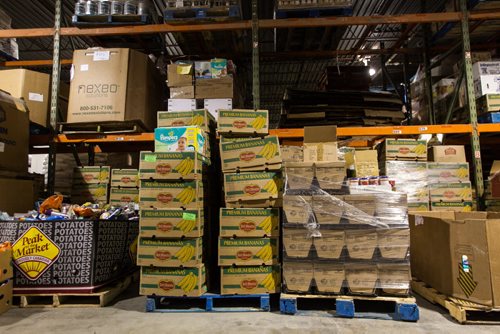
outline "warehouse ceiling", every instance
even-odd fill
[[[327,66],[339,64],[348,65],[368,65],[380,70],[381,55],[367,55],[359,56],[354,53],[368,53],[372,50],[406,47],[413,48],[422,46],[422,32],[418,25],[392,25],[286,29],[264,30],[260,32],[261,70],[261,107],[273,110],[274,124],[279,116],[282,97],[287,87],[316,90]],[[232,58],[241,70],[239,76],[246,82],[240,87],[246,87],[246,106],[251,108],[251,31],[194,32],[147,36],[84,37],[62,38],[61,55],[63,59],[70,59],[74,49],[96,46],[113,47],[119,46],[135,48],[158,56],[162,54],[171,59],[185,58],[200,59],[217,56]],[[352,14],[348,12],[339,12],[339,14],[361,16],[405,14],[427,12],[440,12],[445,10],[445,5],[449,0],[418,1],[396,0],[353,0]],[[12,18],[12,28],[26,28],[51,27],[54,23],[54,0],[3,0],[0,5]],[[18,39],[20,47],[20,58],[24,60],[52,58],[52,40],[48,38]],[[499,40],[499,21],[477,22],[471,25],[472,41],[489,45]],[[439,25],[432,25],[433,42],[451,46],[459,41],[461,36],[459,26],[455,24]],[[274,1],[259,0],[259,18],[273,18],[275,14]],[[63,15],[62,26],[70,26],[75,0],[63,0]],[[469,0],[470,5],[479,10],[489,10],[494,6],[499,7],[499,1],[487,1]],[[163,0],[152,0],[153,22],[160,22],[164,8]],[[242,0],[242,19],[251,19],[251,0]],[[401,64],[403,57],[389,54],[384,60],[393,64]],[[353,51],[351,55],[332,56],[326,53],[333,50]],[[408,61],[417,63],[421,62],[420,55],[412,55]]]

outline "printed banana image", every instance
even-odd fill
[[[416,196],[420,198],[424,197],[428,197],[429,196],[428,194],[428,190],[426,189],[421,189],[417,191]]]
[[[414,151],[415,153],[421,155],[419,154],[424,154],[427,150],[427,149],[426,145],[420,144],[416,146]]]
[[[192,291],[195,287],[197,282],[197,276],[192,273],[189,273],[189,275],[185,276],[177,285],[183,289],[183,291],[187,293]]]
[[[196,193],[195,189],[191,188],[193,187],[187,187],[189,188],[185,188],[180,194],[179,193],[176,197],[179,201],[185,205],[186,205],[190,203],[195,199]]]
[[[264,230],[267,234],[270,234],[272,230],[273,225],[272,218],[273,217],[266,217],[258,226]]]
[[[268,160],[272,159],[276,154],[277,150],[278,150],[277,145],[271,142],[268,142],[259,153],[260,156],[262,156]]]
[[[261,285],[263,285],[267,290],[271,291],[275,290],[276,284],[275,286],[276,278],[273,272],[272,274],[268,274],[265,278],[260,284]]]
[[[181,230],[185,233],[187,233],[193,231],[196,225],[196,221],[194,220],[186,220],[182,219],[175,227]]]
[[[271,194],[274,195],[278,194],[278,188],[276,183],[274,179],[269,181],[268,181],[264,187],[265,190]]]
[[[472,211],[472,207],[468,205],[466,205],[463,210],[463,212],[470,212]]]
[[[182,247],[175,255],[182,263],[188,262],[193,256],[195,252],[195,248],[191,245],[186,245]]]
[[[468,176],[468,174],[469,174],[467,169],[465,168],[460,168],[457,172],[457,176],[460,178],[464,178]]]
[[[256,255],[264,261],[268,261],[272,259],[273,255],[273,253],[271,245],[268,244],[259,250]]]
[[[459,191],[459,196],[463,199],[469,198],[470,197],[472,193],[471,189],[467,188],[465,188]]]
[[[201,115],[197,115],[192,118],[188,125],[193,126],[202,126],[204,121],[204,117]]]
[[[176,168],[176,169],[180,174],[184,176],[189,174],[193,169],[194,165],[194,161],[189,157],[183,160],[182,160]]]
[[[250,125],[255,129],[258,130],[262,129],[266,124],[266,119],[262,116],[257,116],[251,123]]]
[[[102,181],[102,180],[106,180],[109,176],[109,172],[105,171],[100,171],[98,179]]]
[[[94,196],[97,197],[101,197],[105,195],[106,193],[106,189],[104,188],[99,188],[94,192]]]

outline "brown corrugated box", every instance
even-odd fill
[[[167,67],[167,87],[176,87],[193,86],[193,72],[194,64],[168,64]]]
[[[311,126],[307,127],[304,127],[304,162],[319,162],[317,161],[333,162],[338,161],[338,150],[337,143],[336,126]]]
[[[196,80],[195,87],[195,95],[196,99],[208,99],[229,98],[233,98],[234,92],[233,82],[233,78],[229,76],[225,77],[212,79],[200,79]]]

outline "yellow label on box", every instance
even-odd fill
[[[140,210],[140,236],[148,238],[156,237],[157,238],[179,238],[183,237],[194,238],[203,236],[204,216],[203,210],[184,210],[180,209],[160,210],[146,210]]]
[[[260,265],[270,265],[275,264],[278,260],[278,239],[274,238],[241,238],[231,239],[219,238],[219,265],[222,266],[241,265],[245,266]]]
[[[174,182],[164,181],[151,181],[141,180],[140,192],[139,193],[140,205],[142,209],[153,208],[157,208],[161,209],[168,208],[177,208],[194,209],[203,208],[203,183],[200,181]]]
[[[269,131],[269,119],[267,110],[219,110],[218,119],[218,132],[222,134],[245,134],[249,135],[254,134],[259,134],[267,135]]]
[[[235,236],[244,237],[264,237],[262,236],[272,237],[279,236],[279,209],[233,209],[221,208],[220,215],[220,236],[225,237],[231,237]]]
[[[276,293],[280,292],[280,282],[281,284],[280,270],[279,266],[251,266],[247,267],[229,267],[221,268],[221,294],[236,294],[243,295],[247,294]]]
[[[206,288],[205,284],[206,278],[204,265],[199,265],[192,268],[168,268],[146,267],[141,267],[140,287],[139,291],[141,295],[171,296],[180,297],[180,296],[195,297],[200,296],[206,292]]]
[[[162,267],[195,266],[202,263],[202,238],[187,239],[177,240],[140,238],[138,245],[138,253],[137,266],[151,266]]]
[[[222,166],[223,171],[234,171],[243,169],[256,171],[270,169],[277,165],[280,170],[282,161],[280,153],[280,146],[278,136],[270,136],[263,139],[257,138],[245,139],[234,142],[229,142],[221,143],[220,146]]]

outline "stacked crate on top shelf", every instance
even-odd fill
[[[279,141],[276,136],[268,136],[268,110],[219,110],[218,131],[221,136],[220,143],[221,162],[224,180],[225,208],[221,208],[218,264],[221,268],[221,294],[227,295],[236,294],[242,295],[275,293],[280,291],[280,278],[279,251],[281,192],[282,185],[281,172],[282,164]]]

